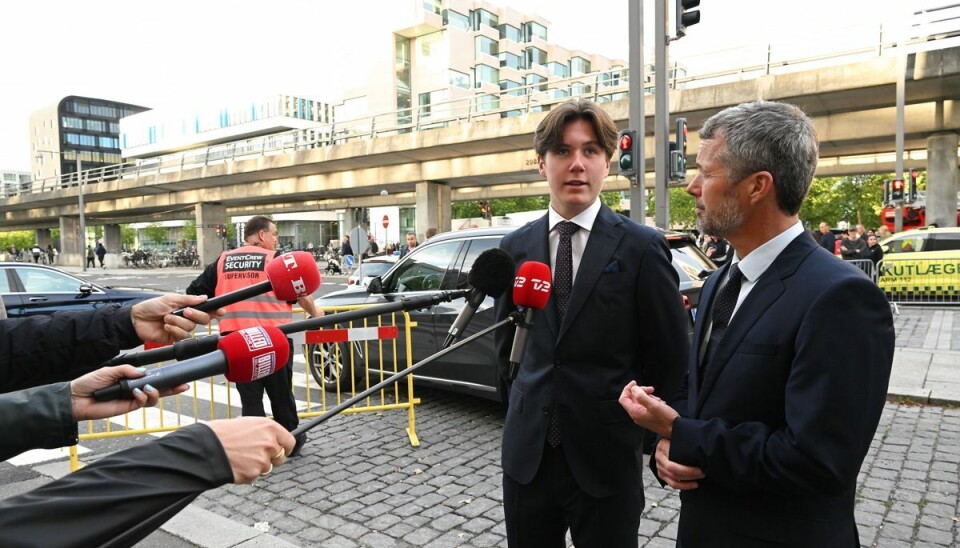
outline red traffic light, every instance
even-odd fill
[[[630,151],[632,147],[632,138],[629,134],[623,133],[625,134],[621,134],[618,145],[620,151]]]
[[[898,191],[903,189],[904,183],[905,182],[901,179],[895,179],[893,182],[893,189]]]

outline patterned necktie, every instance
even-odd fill
[[[555,262],[555,269],[553,283],[553,289],[556,301],[557,309],[558,325],[562,323],[569,297],[572,291],[573,275],[572,245],[571,236],[579,230],[579,225],[568,221],[562,221],[555,226],[560,237]]]
[[[701,379],[706,376],[706,372],[727,328],[737,302],[743,277],[737,264],[731,264],[727,283],[717,294],[713,308],[712,328],[706,357],[703,361]]]
[[[563,221],[555,225],[560,237],[555,263],[555,269],[553,281],[553,290],[556,301],[558,324],[562,324],[566,308],[572,288],[573,268],[572,261],[572,244],[571,237],[580,228],[577,224],[567,221]],[[549,413],[548,420],[547,441],[550,447],[555,448],[561,444],[558,413],[554,404]]]

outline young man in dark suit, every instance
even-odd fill
[[[644,503],[641,474],[643,430],[636,427],[616,401],[624,384],[633,378],[677,388],[688,351],[687,325],[669,248],[661,234],[612,212],[599,198],[616,143],[617,129],[609,115],[595,104],[581,99],[556,106],[539,124],[534,138],[540,173],[547,178],[550,190],[549,213],[504,237],[500,246],[518,262],[537,261],[551,265],[554,286],[546,308],[535,315],[516,378],[511,380],[502,451],[504,506],[508,543],[512,548],[563,547],[568,527],[577,547],[637,547],[639,522]],[[505,378],[514,333],[510,330],[499,330],[495,339]],[[509,292],[497,302],[497,317],[504,318],[514,307]]]
[[[678,544],[685,548],[782,546],[831,548],[859,546],[854,510],[857,475],[876,430],[885,401],[894,348],[894,330],[889,304],[875,284],[856,268],[836,258],[806,235],[797,215],[818,164],[818,144],[812,121],[797,107],[781,103],[758,101],[729,108],[708,119],[700,131],[701,146],[697,158],[698,173],[686,190],[695,197],[700,230],[728,239],[736,252],[730,264],[717,271],[703,286],[684,390],[670,407],[633,382],[625,387],[620,401],[637,423],[661,435],[652,465],[661,480],[682,492]],[[837,317],[858,327],[854,330],[836,329]],[[674,393],[655,387],[660,397],[671,398]]]

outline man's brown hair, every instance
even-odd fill
[[[575,99],[555,106],[539,124],[535,133],[535,152],[541,159],[545,158],[546,152],[559,150],[562,144],[564,129],[568,123],[578,120],[584,120],[592,125],[598,144],[604,149],[608,162],[615,152],[618,133],[617,127],[610,115],[595,103],[584,99]]]
[[[273,223],[271,219],[265,216],[253,216],[246,222],[244,230],[244,241],[261,230],[269,230],[272,223]]]

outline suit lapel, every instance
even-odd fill
[[[716,383],[717,379],[744,338],[758,320],[775,302],[783,293],[785,289],[784,280],[793,274],[803,260],[817,245],[805,234],[801,234],[791,242],[760,277],[733,317],[719,344],[705,376],[698,396],[695,416],[699,416],[706,399]],[[699,325],[698,332],[703,328]],[[726,273],[727,267],[722,271]]]
[[[582,256],[564,317],[563,325],[560,326],[558,340],[563,336],[585,303],[597,283],[604,268],[608,263],[623,236],[623,232],[617,226],[624,221],[604,205],[602,205],[595,220]],[[553,317],[556,318],[555,307]]]

